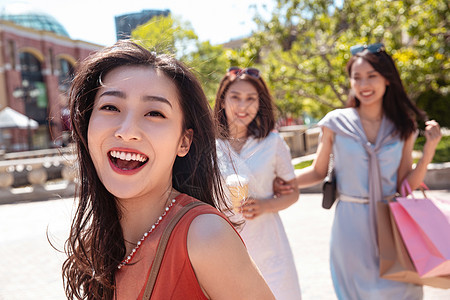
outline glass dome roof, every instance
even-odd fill
[[[36,10],[27,5],[21,5],[12,5],[11,6],[2,8],[0,15],[0,19],[10,21],[21,26],[38,30],[46,31],[55,33],[62,36],[69,37],[69,35],[65,28],[53,17],[50,15]]]

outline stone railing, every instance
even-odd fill
[[[283,138],[290,148],[291,154],[293,158],[302,156],[313,153],[316,151],[318,144],[320,132],[320,128],[318,127],[309,128],[305,125],[294,125],[292,126],[285,126],[278,129],[279,133]]]
[[[51,149],[3,154],[0,161],[0,203],[9,203],[19,201],[29,201],[71,196],[74,195],[76,175],[76,158],[71,148],[61,148],[59,149]]]
[[[53,198],[68,197],[74,196],[76,181],[76,158],[71,147],[41,150],[13,153],[0,153],[0,204],[10,203],[21,201],[48,200]],[[310,154],[313,155],[317,148],[320,129],[316,127],[308,129],[304,126],[287,126],[279,129],[279,133],[290,147],[293,159]],[[424,182],[432,189],[450,189],[450,162],[446,163],[430,164]],[[321,192],[321,183],[314,187],[302,190],[302,192]]]

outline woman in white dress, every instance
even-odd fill
[[[234,219],[245,221],[240,233],[253,259],[278,300],[301,299],[299,281],[291,248],[281,220],[278,211],[285,209],[297,201],[299,194],[298,190],[291,194],[278,197],[274,197],[272,181],[278,176],[289,182],[294,183],[295,175],[288,146],[280,136],[273,131],[275,122],[272,97],[258,70],[254,68],[241,69],[233,66],[222,79],[217,93],[214,111],[220,127],[221,137],[217,142],[219,163],[223,179],[232,174],[245,175],[249,180],[249,198],[239,207]]]

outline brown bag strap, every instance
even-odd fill
[[[150,300],[151,296],[156,280],[162,261],[168,241],[172,232],[172,231],[180,219],[191,209],[195,207],[200,205],[204,205],[205,203],[195,201],[197,202],[192,202],[181,208],[167,226],[164,231],[161,237],[155,256],[151,269],[142,300]]]

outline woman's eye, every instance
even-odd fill
[[[104,105],[100,107],[100,110],[115,111],[119,111],[115,106],[111,105]]]
[[[156,117],[160,117],[165,118],[165,116],[161,113],[157,111],[152,111],[148,113],[147,112],[146,116]]]

